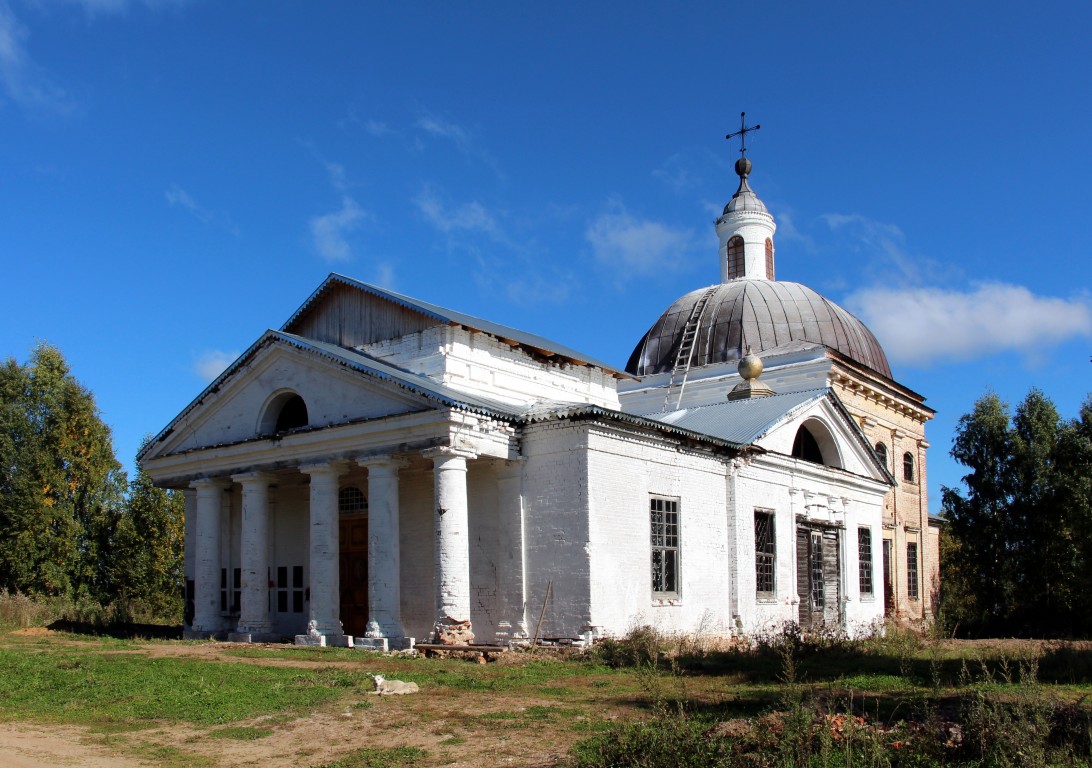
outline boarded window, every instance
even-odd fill
[[[906,452],[903,458],[903,477],[905,482],[913,483],[915,478],[914,467],[914,459],[912,453]]]
[[[862,527],[858,531],[859,590],[862,596],[869,597],[873,596],[873,566],[871,529]]]
[[[907,557],[907,598],[915,600],[919,598],[919,591],[918,542],[908,542],[906,551]]]
[[[774,261],[774,250],[772,240],[773,239],[767,238],[765,242],[766,272],[766,276],[768,280],[775,280]]]
[[[651,557],[651,570],[652,592],[657,595],[674,595],[678,593],[679,562],[679,521],[678,500],[652,496],[650,500]]]
[[[756,592],[758,597],[773,597],[775,592],[775,575],[776,551],[774,529],[774,512],[763,510],[755,510],[754,517],[756,569]]]

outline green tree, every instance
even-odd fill
[[[111,578],[114,590],[125,601],[134,602],[153,617],[181,622],[183,601],[181,596],[183,585],[184,501],[182,493],[156,488],[147,474],[138,466],[137,474],[129,486],[129,492],[112,540],[112,565]]]
[[[106,597],[109,588],[104,578],[109,537],[123,497],[126,479],[113,453],[110,430],[101,419],[92,394],[75,380],[59,350],[44,343],[37,345],[25,366],[10,358],[0,370],[0,586],[33,594]]]
[[[1063,422],[1052,402],[1039,390],[1031,390],[1010,418],[1009,408],[993,393],[978,399],[972,412],[961,417],[950,455],[970,470],[963,480],[966,491],[942,488],[942,508],[950,524],[950,539],[942,549],[943,608],[946,619],[972,633],[991,634],[1072,635],[1092,632],[1089,568],[1092,564],[1092,489],[1089,478],[1092,467],[1092,405],[1086,404],[1078,420]]]

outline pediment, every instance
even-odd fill
[[[865,436],[833,392],[828,390],[825,394],[792,410],[755,441],[756,445],[770,452],[791,455],[801,429],[806,429],[814,439],[822,455],[822,464],[888,483],[893,479],[877,460]]]
[[[274,436],[276,432],[277,412],[292,396],[299,395],[306,407],[306,425],[302,431],[438,408],[438,404],[417,393],[368,372],[365,368],[343,366],[329,356],[295,345],[276,332],[270,332],[254,345],[149,444],[141,458],[145,460],[192,450]]]

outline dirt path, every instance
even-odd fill
[[[589,702],[545,696],[426,687],[417,695],[386,697],[360,694],[317,709],[301,717],[268,716],[219,728],[171,724],[105,734],[86,728],[22,722],[0,723],[0,768],[25,768],[31,766],[70,766],[74,768],[129,768],[139,766],[218,766],[302,768],[330,763],[364,749],[419,748],[429,754],[413,765],[462,768],[543,767],[556,765],[576,740],[586,735],[568,726],[582,719]],[[196,657],[224,662],[276,666],[315,667],[315,661],[243,657],[228,654],[241,648],[234,644],[190,644],[150,643],[135,650],[102,651],[106,653],[143,653],[153,657]],[[322,660],[322,665],[359,667],[360,661]],[[55,636],[56,643],[86,644],[69,636]],[[604,715],[596,703],[596,719]],[[22,631],[42,635],[42,630]],[[535,707],[528,717],[520,715]]]

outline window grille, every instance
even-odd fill
[[[823,567],[823,541],[821,532],[815,531],[810,534],[811,549],[810,554],[810,581],[811,593],[810,598],[813,611],[821,611],[825,605],[825,581]]]
[[[862,527],[858,529],[859,583],[860,592],[862,596],[873,596],[873,569],[871,529]]]
[[[733,279],[745,276],[745,251],[743,238],[737,235],[729,239],[727,246],[727,273],[728,279]]]
[[[348,486],[340,489],[339,494],[339,514],[345,514],[368,513],[368,500],[364,493],[358,488],[354,486]]]
[[[776,552],[774,515],[771,511],[756,510],[754,514],[756,570],[756,592],[758,597],[772,597],[775,592],[775,574]]]
[[[674,595],[678,593],[679,562],[679,521],[678,500],[652,496],[650,500],[651,555],[651,576],[653,593],[657,595]]]
[[[277,613],[288,613],[291,605],[291,613],[302,613],[304,600],[303,571],[303,566],[291,566],[291,582],[289,578],[289,566],[278,566],[276,583],[277,591]]]
[[[919,591],[918,546],[917,542],[907,542],[907,595],[909,599],[919,599]]]

